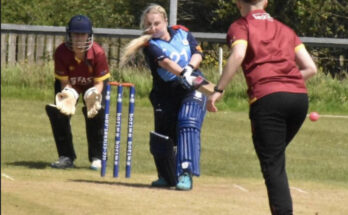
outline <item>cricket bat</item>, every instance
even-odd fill
[[[193,86],[199,91],[207,96],[213,95],[214,91],[215,84],[212,83],[205,79],[201,76],[199,76],[193,80]]]

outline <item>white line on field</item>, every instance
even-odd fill
[[[15,179],[10,176],[4,173],[2,173],[1,176],[2,176],[13,181],[15,181],[13,180]]]
[[[301,193],[307,193],[305,194],[309,193],[299,188],[295,187],[291,187],[289,188],[297,191]]]
[[[323,117],[326,118],[337,118],[348,119],[348,116],[342,115],[319,115],[319,118]],[[307,118],[309,115],[310,114],[307,114]]]
[[[241,186],[236,184],[233,185],[233,186],[238,189],[245,192],[248,192],[248,190]]]

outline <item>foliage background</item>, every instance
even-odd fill
[[[6,23],[36,25],[65,26],[72,16],[78,14],[84,14],[90,17],[93,22],[93,27],[106,28],[126,28],[137,29],[140,21],[140,17],[142,12],[147,5],[151,3],[156,3],[161,5],[169,11],[170,0],[138,0],[136,1],[126,0],[31,0],[1,0],[1,15],[2,23]],[[269,0],[267,11],[271,13],[274,17],[288,25],[296,31],[299,36],[314,37],[348,38],[348,1],[344,0],[285,0],[281,1]],[[206,1],[194,0],[188,1],[182,0],[178,0],[177,23],[187,26],[191,31],[198,32],[208,32],[225,33],[232,22],[240,17],[239,12],[232,0],[204,0]],[[334,77],[345,78],[348,71],[348,50],[340,48],[336,49],[330,48],[307,47],[315,59],[318,65],[321,65],[325,74],[330,74]],[[221,44],[203,43],[206,57],[204,64],[209,65],[217,65],[218,54],[216,51]],[[224,46],[225,52],[228,56],[228,47]],[[140,61],[142,65],[144,61]]]
[[[139,0],[135,1],[127,0],[30,0],[2,0],[1,15],[2,23],[11,23],[35,25],[43,25],[64,26],[72,16],[79,13],[89,15],[94,23],[94,27],[111,28],[137,28],[139,23],[139,18],[143,9],[150,3],[156,3],[162,5],[169,11],[169,0]],[[344,0],[285,0],[279,1],[273,0],[269,0],[267,10],[276,18],[290,26],[301,36],[347,38],[348,32],[348,1]],[[226,32],[232,21],[239,17],[239,13],[233,1],[229,0],[194,0],[188,1],[182,0],[178,0],[178,4],[177,19],[178,23],[186,25],[191,31],[210,32]]]

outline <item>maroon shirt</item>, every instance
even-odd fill
[[[106,56],[104,51],[98,44],[94,42],[91,48],[87,52],[85,60],[81,61],[75,57],[74,52],[66,47],[65,43],[63,43],[56,49],[54,57],[55,63],[55,78],[59,80],[68,80],[74,89],[81,93],[94,85],[94,82],[102,81],[110,77],[110,75],[107,61]]]
[[[273,18],[263,10],[254,10],[247,15],[235,21],[229,28],[227,35],[227,43],[231,47],[239,43],[247,43],[247,49],[245,57],[242,63],[242,67],[248,87],[248,95],[251,103],[262,97],[272,93],[279,92],[307,93],[305,82],[295,62],[295,52],[299,49],[304,47],[298,36],[290,28]]]

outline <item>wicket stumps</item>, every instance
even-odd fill
[[[102,158],[101,177],[105,176],[106,170],[107,156],[108,138],[109,120],[110,106],[110,102],[111,86],[117,86],[117,95],[116,116],[115,135],[114,158],[114,166],[113,177],[118,177],[119,166],[120,148],[121,136],[122,114],[122,105],[123,87],[129,87],[129,103],[128,120],[127,139],[126,162],[126,173],[125,177],[129,178],[131,174],[132,149],[133,136],[134,116],[135,86],[131,83],[126,83],[110,82],[106,87],[105,113],[104,130],[103,145],[102,154]]]

